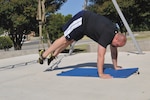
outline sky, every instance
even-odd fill
[[[67,0],[67,2],[63,4],[59,11],[57,12],[59,13],[63,13],[61,14],[66,15],[70,14],[74,15],[83,9],[84,1],[85,0]]]

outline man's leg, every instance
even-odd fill
[[[50,64],[52,60],[54,60],[57,55],[61,52],[69,45],[74,41],[72,40],[73,41],[68,41],[68,42],[64,44],[54,51],[55,52],[51,54],[50,57],[49,59],[48,57],[48,61],[47,64],[49,65]]]
[[[64,37],[61,37],[61,38],[55,41],[47,51],[44,52],[47,53],[49,55],[51,53],[50,57],[48,59],[47,64],[49,65],[54,58],[55,60],[55,57],[69,45],[73,42],[73,40],[69,41],[65,39],[64,41]],[[57,48],[55,45],[57,44]],[[59,42],[61,43],[57,43],[58,42]],[[55,50],[55,48],[56,48],[56,49]],[[52,54],[52,52],[53,52],[53,53]],[[43,54],[44,56],[44,53]]]
[[[55,57],[66,48],[71,44],[72,44],[74,40],[73,40],[66,42],[66,43],[54,51],[53,56],[55,56]]]
[[[67,39],[63,36],[61,37],[55,41],[54,42],[42,55],[43,58],[46,58],[50,53],[54,52],[54,56],[57,55],[58,55],[58,53],[70,44],[73,42],[71,41],[65,40]]]

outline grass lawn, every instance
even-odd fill
[[[80,53],[83,52],[81,53],[86,52],[88,51],[88,46],[89,48],[88,44],[83,44],[81,45],[75,45],[74,47],[74,51],[72,51],[76,53]],[[64,53],[68,53],[70,48],[71,47],[67,47],[63,52]]]

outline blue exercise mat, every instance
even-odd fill
[[[74,68],[74,69],[67,71],[62,72],[56,75],[59,76],[69,76],[84,77],[98,77],[98,75],[97,68]],[[135,73],[138,72],[138,68],[132,68],[117,70],[112,69],[114,68],[108,68],[104,69],[104,73],[106,74],[109,74],[115,78],[126,78]]]

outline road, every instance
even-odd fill
[[[36,54],[38,53],[38,49],[40,49],[39,46],[39,40],[35,39],[31,40],[33,41],[28,41],[23,44],[22,49],[23,50],[14,51],[14,48],[12,48],[8,51],[0,50],[0,59],[12,57],[31,54]],[[78,41],[76,44],[76,45],[87,44],[89,45],[89,49],[88,51],[92,52],[96,52],[97,50],[97,46],[95,42],[90,39],[86,37],[87,38],[83,38],[83,39]],[[136,41],[139,43],[140,47],[142,50],[143,51],[150,51],[150,43],[149,39],[143,39]],[[132,51],[137,51],[132,41],[130,40],[128,40],[126,45],[123,47],[118,49],[119,51],[123,51],[127,52]],[[47,44],[44,44],[45,48],[49,47],[47,45]],[[108,51],[110,50],[108,49],[107,49]]]
[[[9,49],[9,51],[0,50],[0,59],[12,57],[25,55],[30,54],[34,54],[39,52],[37,51],[41,48],[42,48],[41,44],[39,48],[39,40],[35,39],[34,40],[25,42],[22,47],[22,50],[19,50],[15,51],[13,47]],[[89,39],[81,39],[83,40],[79,40],[76,44],[76,45],[87,44],[93,43],[94,42]],[[45,42],[44,46],[46,49],[48,47],[46,43]]]

